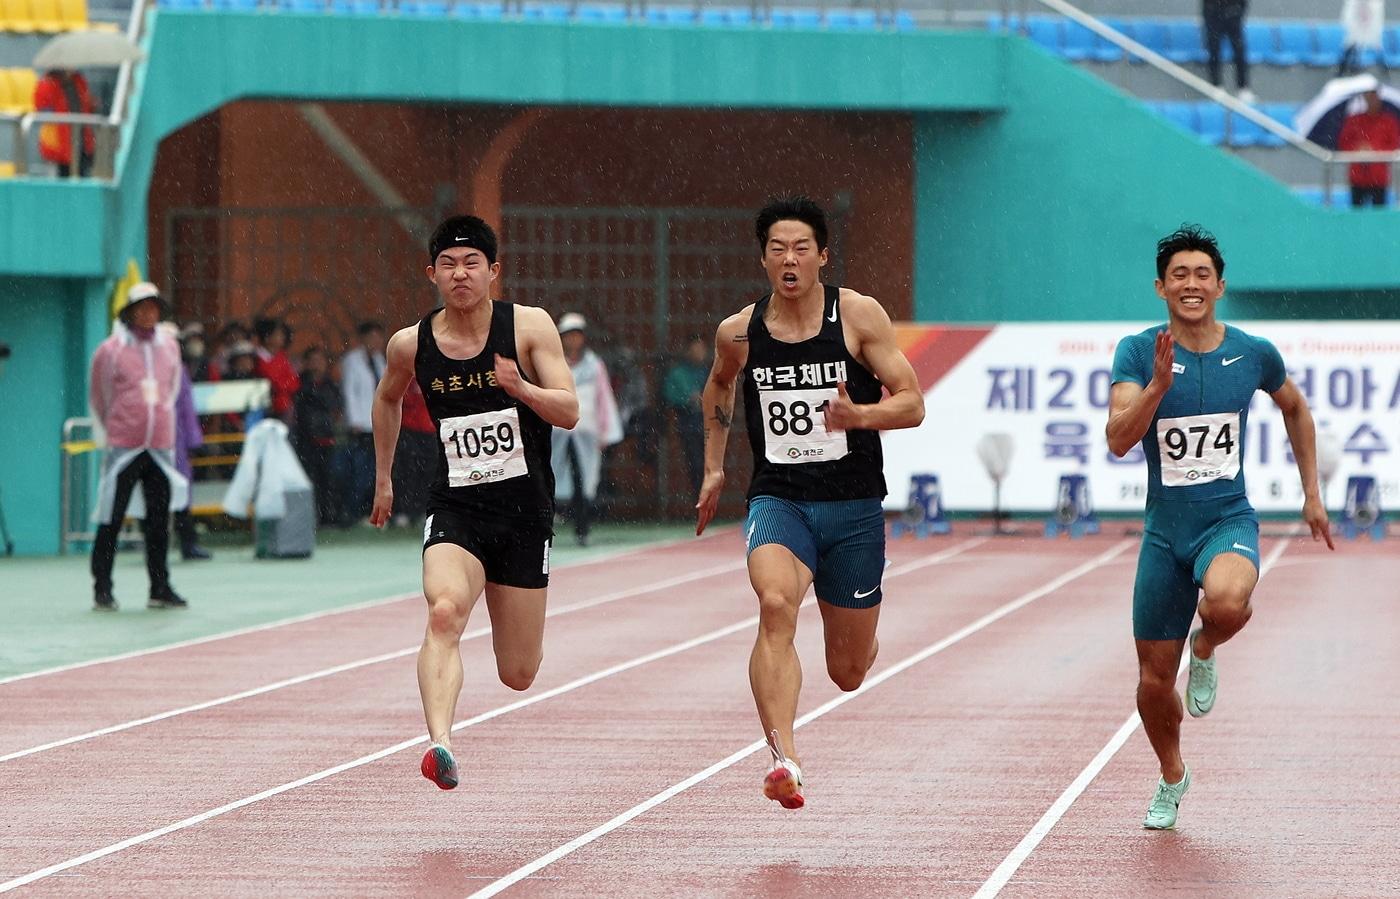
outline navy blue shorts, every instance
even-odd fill
[[[1259,524],[1257,515],[1244,496],[1215,501],[1158,503],[1147,507],[1133,598],[1133,627],[1136,640],[1174,640],[1186,638],[1198,604],[1199,590],[1209,565],[1222,553],[1235,553],[1246,557],[1259,568]]]
[[[882,502],[877,498],[842,501],[803,502],[758,495],[750,501],[745,530],[748,554],[763,545],[776,543],[785,547],[813,573],[815,594],[820,600],[839,607],[861,609],[877,606],[882,598],[881,580],[884,567],[885,532]]]

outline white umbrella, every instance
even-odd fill
[[[35,56],[32,67],[41,70],[90,68],[95,67],[115,67],[128,62],[135,62],[144,59],[145,53],[123,34],[106,32],[84,31],[63,34],[46,43]]]
[[[1335,149],[1342,124],[1347,115],[1361,112],[1364,107],[1360,95],[1372,90],[1377,90],[1384,104],[1395,109],[1400,109],[1400,89],[1381,83],[1373,74],[1363,74],[1344,78],[1336,78],[1327,82],[1319,93],[1299,110],[1294,120],[1297,131],[1319,145]]]

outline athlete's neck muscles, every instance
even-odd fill
[[[1212,317],[1198,322],[1185,322],[1175,319],[1170,320],[1169,326],[1174,342],[1183,349],[1198,354],[1212,352],[1222,344],[1226,327]]]

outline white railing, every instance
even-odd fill
[[[1389,163],[1393,169],[1400,160],[1400,151],[1366,151],[1342,152],[1322,146],[1238,99],[1220,87],[1213,85],[1064,0],[1003,0],[1003,22],[1022,30],[1026,29],[1027,9],[1031,2],[1037,3],[1081,25],[1102,38],[1226,109],[1225,142],[1230,143],[1231,116],[1237,115],[1252,122],[1281,139],[1288,145],[1322,163],[1324,204],[1330,205],[1336,166],[1370,162]],[[1012,18],[1014,2],[1016,18]]]

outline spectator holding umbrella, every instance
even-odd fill
[[[1338,148],[1344,152],[1363,151],[1400,151],[1400,119],[1382,103],[1377,87],[1363,93],[1364,110],[1346,117],[1338,138]],[[1391,164],[1383,162],[1363,162],[1350,164],[1349,171],[1353,208],[1368,206],[1385,209],[1389,204],[1388,192],[1391,174]]]

